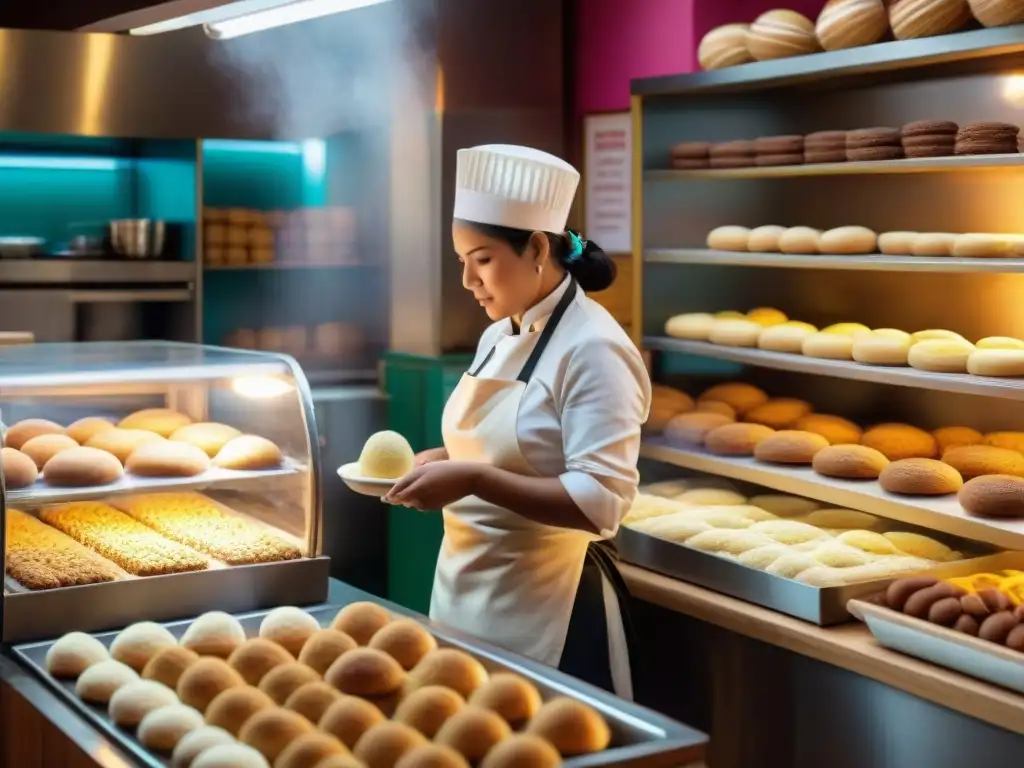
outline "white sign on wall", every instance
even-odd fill
[[[584,118],[585,185],[584,198],[585,207],[583,236],[596,242],[605,252],[614,254],[631,253],[632,247],[632,125],[630,112],[593,115]]]

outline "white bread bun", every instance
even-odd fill
[[[862,333],[867,333],[872,330],[861,323],[851,322],[841,322],[829,325],[822,329],[821,333],[853,337]]]
[[[819,14],[815,28],[817,37],[823,49],[830,51],[858,47],[875,43],[881,40],[889,30],[889,20],[883,0],[829,0]]]
[[[810,255],[818,253],[821,234],[819,230],[808,227],[799,226],[787,229],[779,238],[779,248],[782,253]]]
[[[752,252],[775,253],[779,251],[779,240],[786,230],[786,228],[778,225],[764,225],[750,230],[746,249]]]
[[[703,392],[698,399],[698,403],[711,401],[727,403],[736,413],[742,414],[769,401],[769,397],[765,392],[756,386],[743,382],[725,382],[714,385]]]
[[[844,226],[824,231],[819,240],[819,252],[825,254],[850,255],[869,254],[876,252],[877,242],[877,236],[874,231],[862,226]]]
[[[708,339],[712,343],[726,346],[749,347],[755,347],[763,330],[761,325],[753,321],[744,319],[745,320],[718,320],[713,323]]]
[[[770,307],[760,307],[751,310],[747,313],[746,318],[757,323],[763,327],[766,328],[783,324],[788,321],[788,317],[780,310]]]
[[[919,233],[914,236],[911,246],[911,255],[918,256],[952,256],[952,250],[955,239],[954,235],[947,233]]]
[[[967,362],[967,372],[973,375],[999,377],[1024,377],[1024,350],[1018,349],[976,349],[970,355]]]
[[[747,48],[753,58],[759,61],[782,58],[812,53],[819,50],[818,40],[815,34],[814,23],[800,13],[790,10],[770,10],[760,15],[751,25],[746,37]]]
[[[665,334],[673,338],[706,341],[713,325],[716,322],[712,315],[705,313],[687,313],[671,317],[665,324]]]
[[[919,342],[911,346],[908,355],[908,364],[915,369],[932,372],[949,373],[966,373],[968,359],[975,350],[974,346],[968,343],[948,340],[929,340]]]
[[[1011,337],[1004,337],[994,336],[980,339],[975,345],[978,349],[1024,349],[1024,340]]]
[[[918,234],[919,233],[907,231],[892,231],[879,234],[878,239],[878,248],[881,253],[887,255],[898,255],[907,256],[912,255],[913,245]]]
[[[927,329],[916,332],[911,335],[911,343],[916,344],[923,341],[942,340],[959,342],[969,344],[970,342],[958,333],[943,329]]]
[[[747,48],[746,39],[750,24],[725,24],[709,31],[702,39],[698,47],[697,57],[701,68],[705,70],[713,70],[750,62],[754,60]]]
[[[852,350],[852,357],[857,362],[870,365],[901,366],[907,365],[910,346],[909,335],[904,339],[876,333],[855,335]]]
[[[1008,237],[994,234],[978,233],[967,233],[955,236],[951,252],[953,256],[960,257],[985,258],[999,258],[1013,256],[1012,242]]]
[[[802,354],[809,357],[838,360],[853,360],[852,352],[854,341],[852,336],[821,332],[809,335],[802,344]]]
[[[757,348],[769,351],[797,354],[802,354],[802,346],[805,339],[812,334],[816,333],[817,329],[813,325],[797,321],[789,321],[763,330],[758,339]]]
[[[971,13],[984,27],[992,27],[1005,26],[1024,22],[1024,4],[1018,0],[967,0]]]
[[[957,31],[970,20],[970,11],[966,0],[897,0],[889,6],[889,19],[895,37],[900,40],[904,40],[946,34]]]
[[[726,225],[715,228],[709,233],[706,240],[708,248],[715,250],[732,251],[746,251],[750,230],[746,227],[731,225]]]

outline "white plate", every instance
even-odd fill
[[[383,498],[393,487],[398,479],[385,479],[364,477],[359,474],[359,464],[355,462],[344,465],[337,470],[338,474],[350,489],[359,494],[379,498]]]
[[[883,646],[1003,687],[1024,693],[1024,654],[1005,647],[882,607],[852,599],[847,607],[852,614],[866,623],[873,636]]]

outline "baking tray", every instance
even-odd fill
[[[723,557],[693,549],[683,544],[668,541],[622,526],[616,540],[619,557],[627,562],[662,574],[736,597],[821,626],[828,626],[851,620],[847,605],[848,600],[884,590],[896,577],[833,587],[816,587],[793,580],[782,578]],[[979,556],[953,563],[937,565],[925,572],[942,578],[1024,567],[1024,552],[985,552],[986,545],[930,531],[917,530],[963,552],[984,552]],[[913,526],[902,526],[901,530],[915,530]]]
[[[638,705],[623,701],[608,693],[535,662],[484,646],[459,633],[443,628],[395,606],[385,605],[393,612],[414,619],[428,628],[442,647],[454,647],[472,654],[491,671],[513,671],[534,683],[545,698],[557,695],[571,696],[592,706],[605,717],[612,731],[612,747],[603,752],[567,760],[564,764],[567,768],[586,768],[590,766],[643,766],[653,768],[673,768],[703,759],[707,739],[706,735]],[[16,646],[8,652],[23,666],[32,671],[97,729],[114,741],[141,765],[158,768],[170,765],[169,761],[152,754],[137,742],[132,731],[119,728],[108,718],[105,709],[88,704],[75,696],[73,683],[56,679],[45,671],[45,655],[53,644],[53,640]],[[324,626],[328,626],[344,603],[306,609]],[[248,635],[254,637],[267,610],[238,615]],[[181,637],[192,619],[164,624],[177,637]],[[94,635],[109,647],[117,632]]]
[[[850,612],[865,623],[875,638],[882,646],[1024,694],[1024,654],[1012,650],[887,608],[858,600],[852,600],[849,606]]]

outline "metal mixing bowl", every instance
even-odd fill
[[[160,259],[164,253],[166,234],[166,225],[165,221],[146,219],[124,219],[110,222],[109,229],[111,246],[115,254],[132,259]]]

